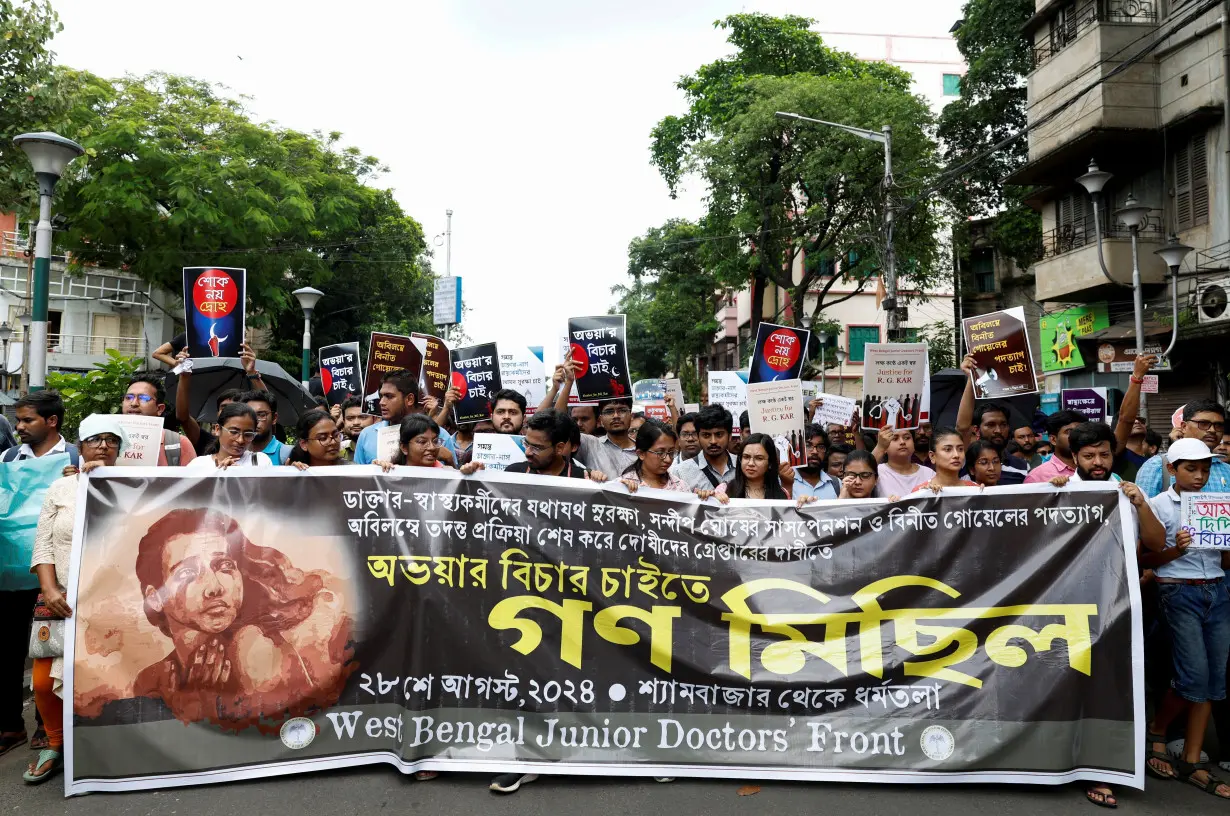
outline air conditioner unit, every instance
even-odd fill
[[[110,306],[114,311],[121,312],[126,312],[131,310],[136,304],[130,300],[108,299],[103,299],[101,302]]]
[[[1196,294],[1196,309],[1199,324],[1225,322],[1230,322],[1230,276],[1222,276],[1200,282],[1197,287]]]

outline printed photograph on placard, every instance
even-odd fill
[[[631,398],[631,383],[626,344],[626,317],[621,314],[568,319],[569,348],[574,365],[580,372],[575,380],[580,401],[600,401],[621,398]]]
[[[749,372],[748,383],[800,379],[803,367],[806,361],[810,330],[777,325],[763,322],[759,325]]]
[[[924,414],[924,395],[928,386],[928,358],[927,345],[920,343],[906,344],[866,344],[864,352],[863,395],[861,412],[862,428],[872,430],[890,427],[900,430],[916,429],[921,421],[926,421]]]
[[[228,357],[239,358],[246,331],[246,270],[239,268],[201,267],[183,268],[185,315],[185,331],[190,355],[195,359]]]
[[[424,397],[434,397],[439,404],[444,401],[450,380],[450,356],[449,347],[441,338],[427,334],[413,333],[411,337],[422,356],[420,383]]]
[[[454,407],[455,421],[460,424],[491,418],[492,405],[491,399],[502,387],[499,368],[499,355],[496,343],[487,343],[454,350],[451,355],[452,361],[451,383],[460,393],[460,399]]]
[[[1023,307],[1015,307],[967,318],[961,322],[968,352],[974,359],[976,368],[971,374],[976,399],[991,399],[1037,393],[1038,388]]]
[[[322,347],[318,352],[319,368],[323,393],[330,406],[339,405],[352,396],[362,398],[363,392],[362,369],[360,363],[360,347],[358,341]]]

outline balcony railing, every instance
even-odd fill
[[[92,335],[49,334],[47,340],[48,353],[102,356],[107,349],[114,349],[127,356],[142,357],[147,355],[148,345],[143,337],[127,337]],[[24,342],[24,336],[19,331],[10,339],[15,343]]]
[[[1073,12],[1064,21],[1057,18],[1047,39],[1033,47],[1033,67],[1037,68],[1073,43],[1087,29],[1098,23],[1143,24],[1156,25],[1158,17],[1155,0],[1100,0],[1096,4],[1085,6]]]
[[[1045,259],[1065,254],[1095,243],[1097,239],[1092,213],[1079,221],[1062,225],[1043,234],[1042,243],[1042,258]],[[1162,210],[1151,210],[1138,236],[1141,240],[1154,241],[1164,241],[1163,216]],[[1129,229],[1118,222],[1108,227],[1104,220],[1102,231],[1104,238],[1128,239],[1131,234]]]

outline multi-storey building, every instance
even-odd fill
[[[1127,373],[1097,373],[1096,360],[1107,344],[1132,345],[1132,235],[1115,212],[1130,205],[1149,209],[1138,235],[1137,261],[1145,289],[1147,334],[1163,346],[1169,341],[1170,302],[1166,266],[1155,253],[1171,235],[1194,249],[1180,269],[1180,340],[1173,356],[1174,372],[1161,374],[1160,393],[1148,399],[1150,425],[1164,432],[1173,409],[1193,398],[1225,395],[1229,357],[1225,345],[1208,341],[1230,330],[1226,293],[1230,291],[1230,194],[1227,129],[1230,5],[1220,0],[1036,0],[1036,13],[1023,31],[1033,48],[1033,68],[1028,77],[1029,162],[1007,181],[1033,187],[1031,203],[1041,212],[1043,227],[1042,258],[1032,268],[1038,301],[1049,310],[1102,301],[1110,304],[1111,326],[1091,336],[1091,365],[1082,370],[1047,376],[1047,389],[1091,385],[1126,388]],[[1103,192],[1096,222],[1093,201],[1076,179],[1087,172],[1091,162],[1114,175]],[[1099,261],[1098,232],[1107,269],[1116,283],[1108,282]]]

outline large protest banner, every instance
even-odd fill
[[[324,346],[318,351],[319,369],[323,393],[330,406],[342,404],[348,397],[356,397],[360,399],[364,396],[363,385],[363,371],[360,362],[360,345],[357,341]]]
[[[183,289],[185,308],[185,331],[190,355],[195,358],[239,357],[246,332],[246,270],[241,268],[183,267]]]
[[[568,335],[569,349],[573,362],[581,364],[582,370],[575,383],[579,400],[595,402],[619,398],[631,398],[631,383],[627,352],[626,315],[605,315],[601,316],[572,318],[568,322]]]
[[[1037,378],[1034,371],[1032,353],[1023,307],[1014,307],[1009,309],[991,312],[963,319],[962,328],[968,353],[974,357],[976,369],[971,375],[977,399],[990,399],[1034,393],[1038,391]]]
[[[300,473],[272,468],[208,477],[180,469],[108,469],[81,480],[66,683],[74,714],[67,744],[67,793],[197,784],[383,762],[401,769],[859,781],[1059,783],[1083,778],[1142,785],[1142,653],[1134,525],[1124,497],[1110,485],[1070,485],[1064,492],[1030,486],[986,493],[963,488],[899,501],[826,502],[800,509],[789,502],[699,503],[694,497],[643,488],[635,495],[582,480],[408,469],[387,475],[359,466]]]

